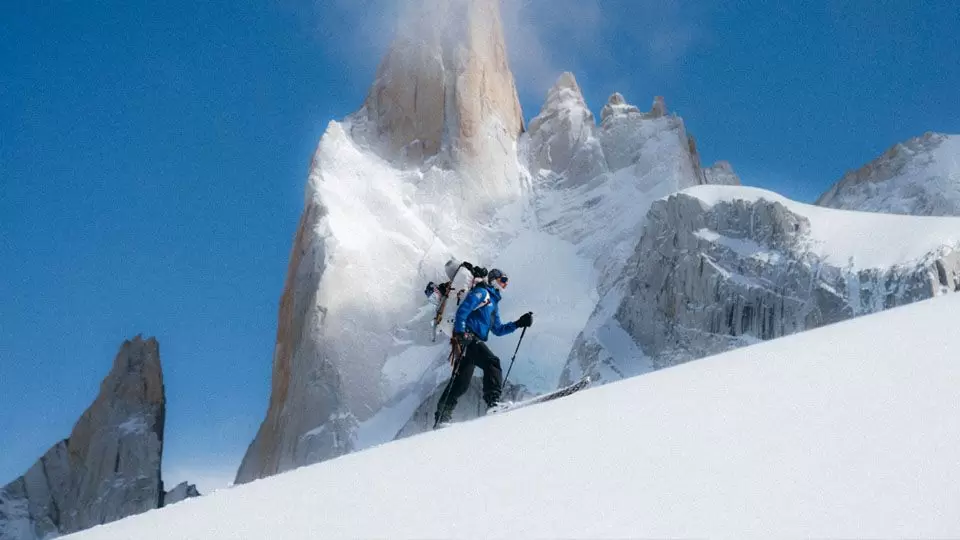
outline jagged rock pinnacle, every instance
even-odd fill
[[[0,490],[0,538],[5,538],[3,531],[15,530],[32,533],[28,538],[70,533],[157,508],[163,504],[165,495],[160,470],[164,428],[165,400],[158,342],[153,338],[145,340],[138,336],[123,343],[110,372],[102,383],[99,395],[79,419],[68,438],[55,445],[24,475]],[[184,496],[196,494],[195,488],[184,483]]]
[[[473,157],[482,155],[490,144],[490,136],[514,143],[523,129],[523,121],[512,72],[509,68],[498,0],[422,0],[413,4],[403,15],[394,41],[381,64],[375,81],[369,92],[361,112],[369,123],[361,128],[383,145],[388,156],[414,162],[436,155],[446,148],[458,158],[458,151]]]

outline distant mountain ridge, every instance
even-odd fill
[[[879,157],[858,170],[849,172],[836,184],[818,198],[816,204],[833,208],[863,211],[925,216],[960,216],[960,136],[929,132],[923,135],[895,145]]]

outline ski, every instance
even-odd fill
[[[568,396],[585,388],[592,382],[590,376],[586,376],[571,384],[553,391],[523,401],[503,403],[494,407],[487,411],[487,415],[496,414],[500,414],[528,406],[542,403]]]
[[[479,273],[485,274],[485,269],[475,267],[466,261],[456,266],[450,266],[446,268],[450,281],[438,286],[431,282],[425,292],[429,298],[434,294],[439,295],[439,302],[432,322],[433,328],[433,341],[436,342],[439,334],[452,336],[455,315],[462,298],[474,285]],[[456,295],[456,303],[450,302],[449,297]]]
[[[445,314],[448,312],[447,307],[449,296],[456,290],[457,282],[457,278],[461,270],[465,268],[462,263],[453,271],[452,275],[448,275],[450,281],[437,286],[432,282],[428,284],[426,292],[428,297],[434,294],[438,294],[440,299],[432,322],[433,330],[433,341],[437,342],[437,337],[443,323]]]

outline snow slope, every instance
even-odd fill
[[[960,464],[955,455],[960,434],[960,363],[956,362],[960,296],[947,296],[776,340],[582,392],[562,400],[457,425],[209,495],[81,533],[74,538],[90,540],[351,537],[800,537],[957,537],[960,533]]]

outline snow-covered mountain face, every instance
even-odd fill
[[[266,418],[242,463],[237,479],[241,483],[392,439],[448,371],[438,359],[446,357],[445,344],[433,344],[421,291],[427,280],[439,280],[444,262],[453,257],[487,261],[496,252],[506,231],[517,231],[525,182],[516,152],[522,121],[512,74],[507,66],[498,0],[428,0],[411,7],[362,109],[342,123],[331,122],[315,154],[306,191],[306,205],[295,240],[280,308],[271,397]]]
[[[566,379],[575,379],[584,371],[593,372],[608,380],[667,366],[943,294],[960,290],[960,218],[925,218],[824,209],[791,201],[771,192],[745,187],[699,186],[657,201],[649,211],[646,229],[626,269],[591,320],[572,353]]]
[[[536,332],[530,332],[510,379],[517,396],[555,389],[574,341],[597,304],[599,287],[619,274],[640,232],[646,207],[655,199],[705,178],[680,118],[667,115],[661,100],[651,113],[641,113],[616,94],[597,127],[571,74],[563,75],[527,135],[519,137],[522,122],[512,76],[507,65],[496,0],[459,0],[448,3],[425,2],[388,53],[362,109],[342,123],[331,122],[316,151],[280,308],[271,397],[267,415],[238,472],[239,483],[354,451],[422,430],[429,403],[449,375],[447,343],[433,343],[430,322],[434,307],[425,302],[421,292],[427,280],[440,281],[445,261],[453,257],[505,269],[512,279],[500,311],[506,321],[529,309],[537,312]],[[517,343],[512,338],[490,340],[491,347],[506,363]],[[462,413],[477,405],[466,397],[458,407]]]
[[[771,194],[729,187],[725,192],[707,184],[740,184],[729,162],[705,168],[681,117],[669,113],[662,97],[646,113],[614,93],[596,122],[572,74],[561,75],[526,134],[506,58],[497,0],[424,0],[390,49],[362,109],[342,122],[331,122],[315,153],[280,307],[271,396],[267,414],[238,471],[237,482],[245,482],[426,430],[439,390],[449,377],[448,344],[432,340],[433,307],[421,293],[427,281],[445,282],[444,265],[452,257],[506,270],[511,280],[500,307],[504,322],[534,310],[534,328],[527,333],[511,374],[508,398],[549,391],[577,372],[591,371],[611,380],[956,289],[955,222],[872,221],[857,214],[800,205]],[[505,366],[516,350],[516,336],[488,341]],[[456,418],[469,419],[479,413],[479,392],[469,392],[459,404]],[[882,258],[894,233],[910,256]]]
[[[828,207],[853,210],[924,216],[960,216],[960,136],[935,133],[928,133],[896,145],[875,160],[860,169],[848,173],[835,185],[818,199],[817,204]]]
[[[708,174],[699,167],[699,157],[680,117],[667,114],[663,98],[657,98],[650,112],[645,114],[616,93],[603,108],[600,125],[596,125],[573,75],[568,73],[562,76],[551,90],[539,115],[531,122],[529,132],[522,143],[524,158],[534,180],[533,206],[538,227],[575,245],[582,257],[592,262],[599,275],[599,293],[605,292],[620,273],[640,236],[649,204],[657,199],[684,188],[705,183],[709,180],[740,184],[730,164],[719,164]]]

